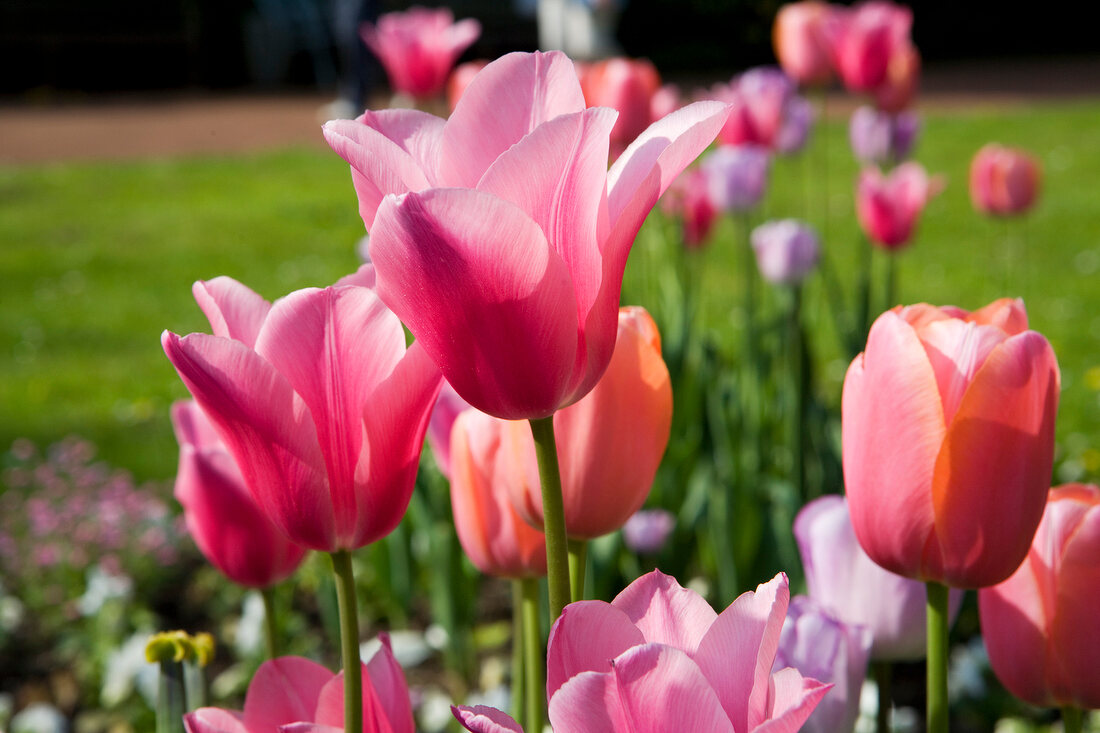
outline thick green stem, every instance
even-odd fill
[[[275,606],[274,586],[269,586],[261,590],[264,607],[265,618],[264,625],[265,625],[267,652],[269,659],[275,659],[278,655],[278,618]]]
[[[873,665],[878,695],[878,706],[876,716],[876,733],[889,733],[892,704],[891,696],[892,666],[889,661],[875,661]]]
[[[568,550],[569,572],[571,592],[571,602],[583,601],[586,569],[588,541],[581,539],[567,539]]]
[[[205,676],[204,670],[196,660],[191,660],[183,662],[183,669],[185,688],[186,708],[190,711],[207,706],[207,700]]]
[[[1064,733],[1082,733],[1083,729],[1083,722],[1084,714],[1081,708],[1070,706],[1062,707],[1062,717]]]
[[[183,716],[186,712],[186,699],[183,663],[179,661],[169,660],[160,662],[160,670],[156,716],[156,733],[184,733]]]
[[[523,615],[523,591],[521,579],[512,579],[512,611],[513,617],[512,646],[512,672],[511,685],[512,701],[511,710],[513,717],[517,720],[522,720],[525,711],[523,706],[525,677],[524,672],[524,645],[525,641]]]
[[[540,475],[543,510],[544,531],[546,542],[550,623],[554,623],[571,599],[567,542],[561,480],[553,424],[553,416],[530,420],[535,443]]]
[[[539,592],[537,578],[525,578],[520,581],[522,585],[522,606],[524,663],[524,709],[525,731],[543,731],[545,698],[544,685],[544,665],[538,612]]]
[[[927,594],[927,687],[926,693],[927,709],[927,733],[947,733],[949,724],[947,672],[948,668],[948,589],[945,585],[929,580],[926,584]]]
[[[362,730],[362,691],[357,602],[350,554],[346,549],[330,553],[335,578],[341,635],[342,664],[344,675],[344,728],[346,732],[358,732]]]

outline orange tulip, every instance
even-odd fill
[[[554,414],[554,426],[562,480],[566,530],[569,537],[591,539],[620,528],[632,514],[644,504],[668,441],[671,426],[672,394],[669,373],[661,355],[660,338],[651,316],[641,307],[628,307],[620,309],[617,343],[607,372],[586,397]],[[542,526],[542,506],[534,444],[528,422],[507,422],[506,439],[525,467],[519,481],[511,483],[513,505],[531,524]]]
[[[1053,350],[1042,334],[1029,330],[1022,302],[1004,299],[973,313],[924,305],[896,308],[881,315],[872,326],[865,351],[853,360],[845,379],[842,401],[842,450],[844,475],[854,529],[861,546],[877,564],[899,575],[961,588],[991,586],[1007,578],[1025,557],[1043,512],[1052,469],[1054,426],[1061,379]]]
[[[788,3],[780,8],[773,26],[773,46],[781,67],[791,78],[804,85],[820,84],[830,80],[832,73],[828,39],[825,34],[824,26],[829,15],[833,10],[829,3],[818,0],[804,0],[800,2]]]
[[[973,205],[979,212],[1001,216],[1011,215],[1023,212],[1032,206],[1038,194],[1041,173],[1038,161],[1025,151],[990,143],[981,148],[972,161],[970,171],[970,191]]]
[[[484,573],[500,577],[540,577],[546,575],[546,554],[544,533],[527,524],[517,515],[508,498],[508,484],[516,474],[513,456],[502,445],[501,436],[507,423],[472,408],[459,415],[451,429],[451,498],[455,524],[460,543],[473,564]]]
[[[1052,707],[1100,708],[1100,676],[1097,665],[1100,655],[1100,627],[1095,620],[1100,598],[1100,486],[1072,484],[1051,489],[1043,518],[1025,561],[1008,580],[978,593],[982,632],[993,671],[1014,695],[1034,705]]]

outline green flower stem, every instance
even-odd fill
[[[344,674],[344,730],[357,733],[362,730],[363,722],[361,667],[359,645],[359,632],[357,602],[350,554],[346,549],[330,553],[336,584],[341,636],[342,663]]]
[[[567,539],[570,584],[571,592],[571,602],[583,601],[586,570],[588,541],[581,539],[571,539]]]
[[[265,626],[267,651],[269,659],[275,659],[278,655],[278,623],[275,605],[274,586],[269,586],[261,590],[261,595],[263,600],[265,616]]]
[[[1062,707],[1062,717],[1064,733],[1082,733],[1083,727],[1083,709],[1071,706]]]
[[[524,691],[524,714],[525,730],[538,732],[543,730],[545,698],[543,670],[544,666],[539,619],[539,587],[537,578],[525,578],[520,581],[521,585],[523,633],[523,645],[525,666],[523,675]]]
[[[513,622],[512,645],[512,672],[511,685],[512,701],[511,710],[513,717],[517,720],[522,720],[525,710],[523,706],[524,698],[524,646],[525,642],[523,614],[523,594],[522,579],[512,579],[512,606]]]
[[[207,698],[205,676],[204,670],[196,660],[188,660],[183,663],[186,704],[187,710],[192,711],[207,706]]]
[[[866,342],[872,318],[871,309],[872,252],[873,246],[868,238],[864,237],[862,241],[862,254],[859,278],[857,307],[858,311],[857,322],[857,336],[856,340],[861,350]]]
[[[805,419],[807,398],[804,371],[804,342],[801,325],[802,289],[800,285],[794,285],[791,290],[791,306],[788,323],[790,348],[789,352],[792,400],[790,435],[791,445],[791,474],[798,499],[805,504],[810,498],[806,494],[804,459],[805,433]]]
[[[567,542],[561,481],[553,424],[553,415],[549,417],[529,420],[535,443],[540,475],[543,507],[543,519],[546,542],[550,620],[552,626],[571,599]]]
[[[948,654],[948,589],[945,585],[929,580],[926,584],[927,594],[927,729],[928,733],[947,733],[949,725],[947,672]]]
[[[186,712],[186,699],[183,661],[165,660],[160,662],[160,669],[156,716],[156,733],[184,733],[183,716]]]
[[[892,673],[892,664],[888,661],[875,661],[873,665],[878,695],[878,705],[876,717],[876,733],[890,733],[890,715],[892,707],[891,693]]]

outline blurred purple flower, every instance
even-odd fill
[[[871,631],[864,626],[847,624],[833,616],[806,596],[797,596],[791,599],[780,637],[779,647],[772,670],[793,667],[804,676],[834,685],[800,729],[806,733],[852,733],[859,714],[859,699],[868,664],[872,641]]]
[[[797,284],[814,269],[819,259],[820,249],[817,235],[809,226],[794,219],[786,219],[764,223],[754,229],[751,235],[751,242],[762,277],[770,282],[778,284]]]
[[[745,212],[757,206],[767,189],[770,155],[767,149],[761,146],[747,144],[734,146],[721,146],[702,161],[701,168],[706,176],[710,196],[713,203],[720,211]]]
[[[672,514],[662,509],[643,509],[634,513],[626,522],[623,527],[623,537],[625,545],[634,552],[640,554],[655,554],[662,549],[675,526],[675,519]]]
[[[787,105],[785,115],[775,140],[775,147],[778,153],[791,154],[799,152],[808,141],[814,120],[814,112],[811,103],[802,96],[792,96]]]
[[[851,116],[849,130],[849,140],[855,157],[864,164],[890,165],[902,162],[909,157],[921,127],[920,118],[914,111],[904,111],[896,114],[880,111],[869,106],[860,106]]]

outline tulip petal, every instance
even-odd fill
[[[362,664],[361,679],[363,712],[363,733],[398,733],[398,731],[413,731],[411,713],[408,720],[402,720],[400,728],[391,725],[386,705],[374,687],[366,666]],[[323,726],[331,726],[340,730],[344,730],[344,674],[342,670],[327,682],[319,693],[315,712],[306,720],[312,720]],[[398,692],[408,701],[407,688]]]
[[[699,645],[695,660],[720,699],[724,709],[737,730],[751,731],[767,718],[768,708],[769,681],[789,600],[789,587],[786,575],[781,573],[772,580],[759,586],[756,591],[743,593],[717,617]]]
[[[580,601],[568,604],[552,628],[549,639],[547,657],[547,697],[552,698],[561,686],[574,676],[587,671],[605,673],[610,671],[612,660],[632,647],[646,643],[646,639],[624,610],[601,601]]]
[[[772,675],[769,681],[769,687],[767,709],[767,718],[759,726],[749,729],[754,733],[797,733],[833,685],[805,678],[796,669],[788,668],[779,671]]]
[[[681,587],[675,578],[655,570],[633,582],[612,601],[613,606],[625,612],[630,621],[636,625],[647,642],[655,642],[672,646],[694,655],[704,637],[718,616],[700,595],[688,589]]]
[[[225,448],[213,425],[193,400],[179,400],[172,404],[170,412],[171,420],[176,438],[181,447],[189,446],[197,450],[203,450],[209,448]]]
[[[355,540],[363,533],[359,523],[367,519],[357,505],[368,497],[355,495],[355,477],[368,446],[364,440],[362,410],[372,392],[392,374],[404,351],[404,333],[396,316],[387,309],[373,291],[359,287],[297,290],[279,301],[273,308],[256,342],[256,352],[270,362],[289,382],[308,407],[317,428],[317,436],[327,469],[328,491],[331,495],[336,523],[337,547],[357,547]]]
[[[1045,607],[1050,595],[1044,595],[1039,579],[1048,577],[1049,572],[1035,556],[1031,554],[1010,578],[994,586],[979,589],[978,597],[982,636],[991,666],[1002,683],[1013,695],[1032,704],[1042,706],[1055,706],[1057,702],[1050,697],[1046,681],[1051,661],[1046,636],[1053,619],[1053,610]],[[1020,659],[1026,659],[1027,663],[1020,664]]]
[[[461,725],[473,733],[524,733],[522,727],[508,715],[497,709],[482,705],[475,706],[451,706],[452,713]]]
[[[229,277],[221,276],[208,281],[197,281],[192,288],[193,295],[210,322],[214,335],[239,341],[250,347],[254,346],[257,335],[272,305],[246,286]]]
[[[946,319],[931,323],[920,331],[920,337],[936,377],[939,392],[943,405],[945,423],[950,425],[960,402],[976,373],[995,347],[1007,338],[1007,334],[998,328],[991,326],[981,326],[956,319]]]
[[[372,263],[367,263],[360,266],[357,271],[341,278],[334,283],[333,287],[350,286],[356,286],[374,289],[376,285],[376,275],[374,267]]]
[[[1008,577],[1023,560],[1043,513],[1053,462],[1054,425],[1060,388],[1060,378],[1056,358],[1048,342],[1039,333],[1029,331],[1007,339],[988,356],[963,397],[936,460],[932,492],[937,539],[926,548],[921,569],[955,587],[978,587],[998,583]]]
[[[343,727],[331,726],[305,722],[301,722],[280,726],[278,729],[279,733],[344,733]]]
[[[438,189],[383,201],[371,242],[371,257],[378,267],[378,293],[415,335],[457,392],[476,408],[502,418],[546,417],[556,409],[573,382],[579,337],[572,282],[564,262],[549,247],[539,227],[517,206],[486,193],[464,189]]]
[[[1001,298],[967,315],[966,320],[981,324],[996,326],[1011,336],[1028,330],[1028,319],[1023,300],[1019,298]]]
[[[282,725],[293,722],[314,720],[314,714],[322,690],[334,676],[332,672],[320,665],[305,658],[289,656],[269,660],[260,666],[249,685],[244,707],[244,723],[248,731],[276,730]]]
[[[474,188],[483,174],[497,158],[538,126],[560,115],[584,110],[586,105],[572,62],[561,52],[554,51],[548,53],[508,54],[487,65],[470,83],[447,123],[443,135],[439,185]]]
[[[670,730],[703,731],[718,733],[733,733],[734,729],[724,712],[714,691],[690,657],[679,649],[655,643],[632,648],[614,660],[611,672],[606,674],[582,673],[566,683],[550,701],[550,719],[556,733],[590,732],[608,730],[642,733],[666,733]]]
[[[382,632],[379,636],[381,647],[364,666],[364,678],[369,679],[391,728],[393,733],[415,733],[415,727],[407,682],[402,669],[393,654],[389,635]]]
[[[844,476],[853,526],[862,547],[876,563],[895,573],[914,578],[920,575],[918,551],[929,541],[935,523],[928,488],[932,482],[933,467],[946,431],[935,375],[915,331],[897,314],[889,311],[880,316],[872,326],[865,352],[854,359],[846,375],[842,398],[842,447]],[[880,490],[883,486],[898,487],[888,493]],[[891,519],[884,527],[884,518]]]
[[[334,529],[332,501],[328,492],[324,459],[318,446],[316,430],[309,409],[282,374],[243,343],[204,334],[192,334],[183,338],[166,331],[162,336],[163,349],[205,414],[211,419],[242,472],[256,502],[285,533],[299,543],[315,549],[331,549]]]
[[[242,714],[237,712],[208,707],[204,707],[184,715],[184,726],[187,733],[249,733],[242,720]]]

